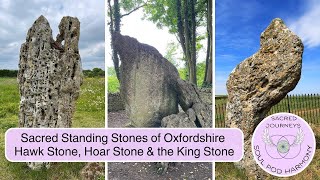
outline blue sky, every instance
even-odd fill
[[[47,18],[53,31],[53,37],[55,38],[58,32],[58,25],[63,16],[74,16],[78,18],[80,22],[80,37],[79,46],[83,69],[90,69],[97,67],[104,69],[105,49],[105,18],[104,1],[100,0],[88,1],[90,0],[18,0],[0,0],[0,69],[18,69],[19,54],[21,45],[25,40],[28,29],[32,26],[33,22],[41,15],[43,15]]]
[[[316,0],[270,0],[266,1],[256,0],[217,0],[215,4],[216,42],[215,46],[216,56],[215,60],[216,72],[215,74],[216,82],[215,90],[217,95],[227,94],[226,87],[226,81],[230,73],[234,67],[246,58],[258,51],[259,47],[260,35],[273,19],[277,17],[281,18],[291,30],[301,38],[304,44],[302,75],[298,84],[291,94],[312,93],[320,93],[320,1]]]

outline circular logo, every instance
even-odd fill
[[[295,175],[304,170],[310,163],[315,153],[316,143],[314,134],[308,123],[298,116],[290,113],[278,113],[266,117],[255,129],[252,140],[252,150],[255,160],[260,167],[267,172],[275,176],[284,177]]]

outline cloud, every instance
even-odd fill
[[[0,69],[18,69],[20,46],[24,41],[28,30],[36,19],[41,15],[44,15],[48,20],[53,31],[53,37],[56,37],[58,30],[58,25],[63,16],[73,16],[78,18],[81,23],[79,49],[80,47],[80,54],[82,57],[83,69],[91,69],[95,67],[104,68],[104,33],[105,29],[104,16],[105,12],[104,5],[104,1],[96,0],[97,1],[77,0],[57,0],[53,1],[43,0],[0,0]]]
[[[93,56],[96,57],[104,58],[104,52],[105,50],[104,41],[103,41],[99,43],[97,43],[87,48],[84,48],[82,51],[82,58],[89,58]]]
[[[289,28],[299,36],[301,37],[306,47],[313,48],[311,47],[316,47],[320,45],[320,5],[319,1],[315,0],[309,0],[306,7],[305,13],[301,16],[297,18],[290,21],[289,22]]]

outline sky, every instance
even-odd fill
[[[86,0],[11,0],[0,0],[0,69],[18,69],[19,56],[21,44],[25,41],[28,30],[36,19],[41,15],[44,15],[48,20],[53,31],[53,37],[55,38],[58,32],[58,26],[63,16],[73,16],[78,18],[80,22],[80,38],[79,45],[82,64],[82,69],[91,69],[96,67],[104,69],[105,67],[104,61],[105,57],[105,14],[104,1],[100,0],[94,0],[92,1]]]
[[[316,93],[320,93],[320,5],[320,1],[316,0],[270,0],[266,1],[254,0],[244,0],[240,1],[228,0],[217,0],[215,4],[215,29],[216,33],[215,38],[215,71],[216,69],[215,78],[216,82],[215,85],[216,95],[223,95],[227,94],[226,87],[226,82],[229,75],[236,65],[259,50],[260,35],[266,28],[274,18],[278,17],[282,19],[289,28],[302,39],[304,46],[303,61],[301,78],[296,88],[289,94]]]

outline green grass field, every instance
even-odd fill
[[[38,171],[33,171],[28,168],[25,163],[13,163],[6,160],[4,152],[4,137],[6,130],[13,127],[17,127],[18,123],[19,100],[19,96],[17,80],[14,78],[0,78],[0,153],[0,180],[5,179],[12,180],[10,179],[23,180],[41,180],[45,179],[50,180],[62,180],[69,179],[71,180],[80,179],[80,170],[84,167],[85,163],[54,163],[49,170],[45,169]],[[104,78],[85,78],[82,86],[81,87],[81,93],[76,105],[76,110],[74,115],[72,127],[105,127],[105,82]],[[104,180],[104,177],[99,178]]]

